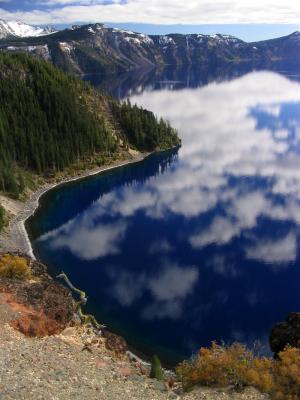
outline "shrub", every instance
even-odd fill
[[[284,400],[296,400],[300,398],[300,349],[295,348],[287,347],[284,351],[279,353],[279,360],[274,362],[274,375],[276,392],[273,399]]]
[[[277,400],[295,400],[300,398],[300,349],[291,348],[287,348],[280,354],[277,360],[264,357],[255,357],[252,352],[246,349],[246,347],[240,344],[236,344],[226,347],[213,343],[210,348],[202,348],[196,357],[190,361],[185,361],[178,366],[176,371],[182,382],[184,389],[189,389],[195,385],[214,386],[229,386],[233,385],[237,387],[254,386],[262,392],[270,394],[272,399]]]
[[[151,369],[150,374],[150,378],[160,380],[158,381],[163,381],[164,379],[164,375],[159,358],[157,357],[159,356],[154,355],[152,359]]]
[[[11,279],[16,279],[23,280],[31,278],[31,272],[30,267],[27,260],[19,256],[15,256],[8,254],[6,254],[1,257],[0,262],[0,277],[3,277]]]

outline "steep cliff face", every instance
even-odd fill
[[[199,34],[185,35],[180,34],[160,35],[148,35],[107,27],[102,24],[89,24],[91,25],[78,26],[48,35],[28,38],[13,38],[2,40],[1,49],[13,52],[26,52],[50,60],[57,66],[66,71],[77,75],[94,73],[107,74],[135,69],[139,67],[177,65],[197,65],[205,63],[216,64],[226,63],[251,62],[255,64],[267,61],[281,60],[300,61],[300,33],[296,32],[291,35],[277,39],[253,43],[247,43],[233,36],[217,34],[212,36]]]

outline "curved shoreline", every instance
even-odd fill
[[[150,153],[141,153],[130,156],[133,157],[125,160],[116,162],[111,165],[100,167],[83,173],[83,174],[73,177],[68,177],[63,179],[59,182],[46,184],[42,186],[34,192],[10,222],[6,230],[5,235],[13,244],[14,248],[6,248],[5,243],[3,251],[10,251],[14,250],[27,255],[35,260],[35,258],[31,243],[25,225],[26,221],[35,213],[39,206],[41,197],[49,191],[59,186],[100,174],[106,171],[114,169],[131,164],[137,163],[142,161],[154,153]]]
[[[100,174],[107,171],[119,168],[124,166],[141,162],[153,154],[172,150],[170,149],[166,149],[164,150],[156,151],[131,155],[131,157],[124,160],[115,162],[112,164],[89,170],[77,176],[73,176],[65,178],[58,182],[45,184],[31,194],[29,198],[22,206],[22,207],[11,221],[6,229],[6,236],[13,242],[14,248],[6,248],[0,250],[3,252],[9,252],[25,254],[34,260],[38,261],[35,257],[29,236],[25,226],[26,221],[34,214],[40,205],[40,200],[42,196],[54,188],[76,181]],[[150,360],[150,356],[142,353],[133,346],[129,345],[127,352],[130,359],[136,360],[141,364],[147,366],[151,365]],[[169,373],[171,371],[170,367],[164,370]]]

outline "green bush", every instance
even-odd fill
[[[152,359],[151,370],[150,374],[150,378],[160,380],[158,381],[163,381],[164,379],[164,374],[161,365],[160,361],[157,355],[154,355]]]

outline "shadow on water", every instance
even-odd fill
[[[61,185],[46,193],[40,200],[40,205],[34,215],[28,219],[26,226],[29,235],[32,240],[36,238],[41,230],[40,218],[44,213],[45,208],[52,215],[52,219],[46,219],[41,229],[45,232],[53,230],[59,225],[72,219],[86,209],[94,202],[117,187],[124,186],[129,186],[137,182],[144,184],[151,178],[164,173],[178,159],[178,148],[170,150],[152,154],[144,160],[135,164],[130,164],[117,168],[112,169],[93,176]],[[74,193],[80,201],[74,201]]]
[[[265,70],[277,72],[288,77],[293,80],[300,80],[299,66],[297,63],[293,64],[282,61],[275,62],[267,62],[259,64],[247,63],[220,63],[196,65],[181,65],[177,66],[171,65],[159,68],[152,67],[142,68],[118,75],[104,76],[100,74],[89,74],[83,78],[94,86],[112,95],[116,98],[121,99],[140,94],[146,91],[165,90],[196,89],[207,85],[213,82],[218,82],[229,81],[254,71],[261,71]]]

